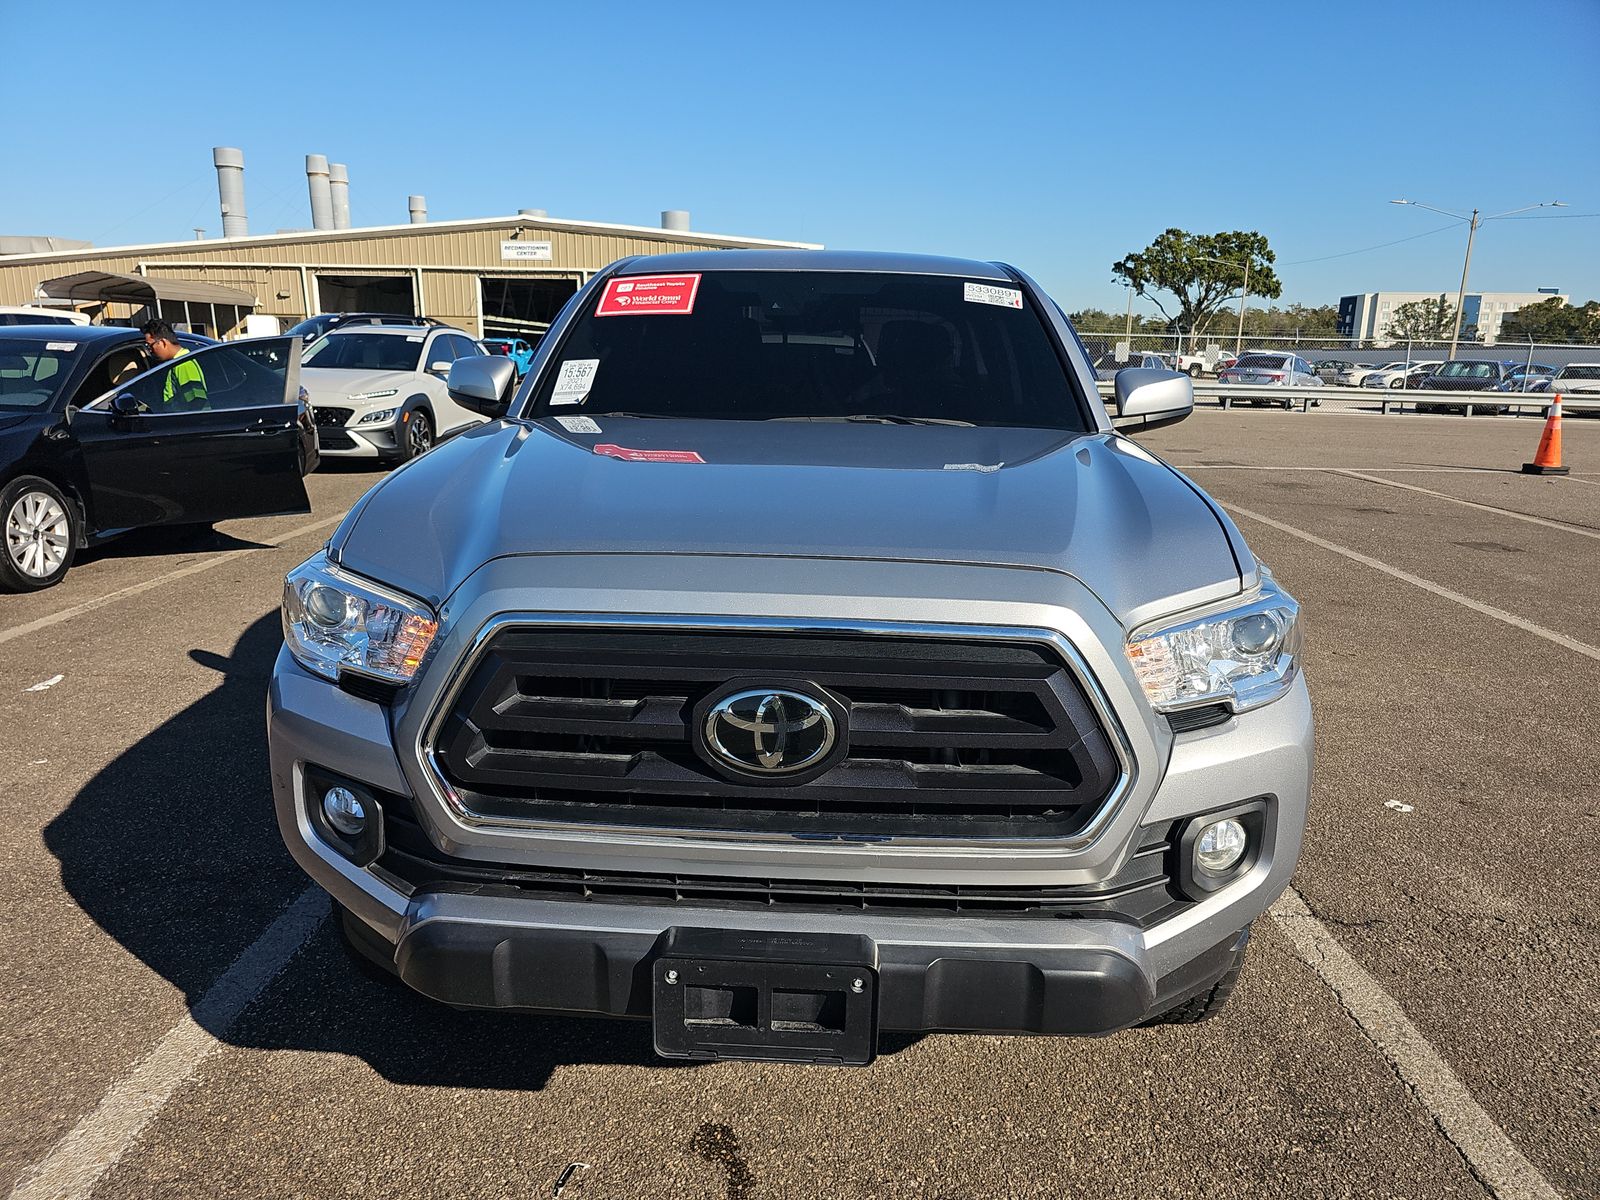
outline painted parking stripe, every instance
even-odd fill
[[[330,910],[328,898],[318,887],[307,887],[230,966],[192,1008],[37,1165],[25,1172],[11,1193],[12,1200],[84,1200],[130,1148],[178,1089],[222,1043],[218,1040],[310,940]]]
[[[1509,1139],[1436,1050],[1406,1016],[1400,1006],[1354,958],[1315,915],[1298,892],[1289,888],[1268,912],[1287,937],[1296,954],[1323,980],[1364,1034],[1371,1041],[1466,1162],[1471,1172],[1497,1200],[1560,1200],[1559,1193]]]
[[[1416,485],[1388,479],[1347,468],[1329,468],[1330,473],[1418,493],[1453,503],[1561,531],[1600,540],[1600,531],[1589,528],[1453,496]]]
[[[1580,641],[1511,613],[1479,601],[1356,551],[1250,510],[1231,504],[1223,504],[1228,511],[1261,523],[1316,546],[1325,549],[1487,616],[1530,633],[1596,661],[1600,661],[1600,648]]]
[[[259,552],[262,547],[249,547],[230,551],[194,562],[155,577],[103,595],[10,629],[0,630],[0,644],[22,637],[130,597],[149,591],[166,583],[206,571],[245,555]],[[288,531],[271,544],[270,548],[280,548],[289,541],[336,524],[344,518],[342,514]]]

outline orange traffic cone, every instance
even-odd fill
[[[1569,468],[1562,465],[1561,424],[1561,396],[1557,393],[1549,410],[1534,461],[1522,465],[1522,472],[1527,474],[1548,475],[1563,475],[1569,473]]]

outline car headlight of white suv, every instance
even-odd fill
[[[438,629],[437,617],[426,605],[340,570],[321,551],[291,571],[285,581],[282,620],[286,645],[295,659],[308,670],[334,681],[344,669],[400,686],[410,682],[424,662]]]
[[[1127,640],[1126,653],[1150,702],[1159,711],[1168,712],[1205,704],[1225,703],[1237,713],[1258,707],[1287,694],[1298,672],[1302,641],[1298,603],[1279,587],[1263,565],[1261,588],[1247,601],[1194,614],[1175,621],[1170,618],[1138,629]]]

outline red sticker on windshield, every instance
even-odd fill
[[[640,276],[612,279],[608,283],[595,312],[596,316],[619,315],[641,315],[667,313],[687,314],[692,313],[701,275],[696,273]]]
[[[681,450],[638,449],[624,447],[608,443],[601,443],[593,446],[593,453],[631,462],[659,462],[704,464],[705,460],[696,452]]]

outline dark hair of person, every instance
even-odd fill
[[[150,337],[155,340],[176,341],[175,332],[170,324],[163,320],[156,319],[145,322],[141,327],[141,333]]]

